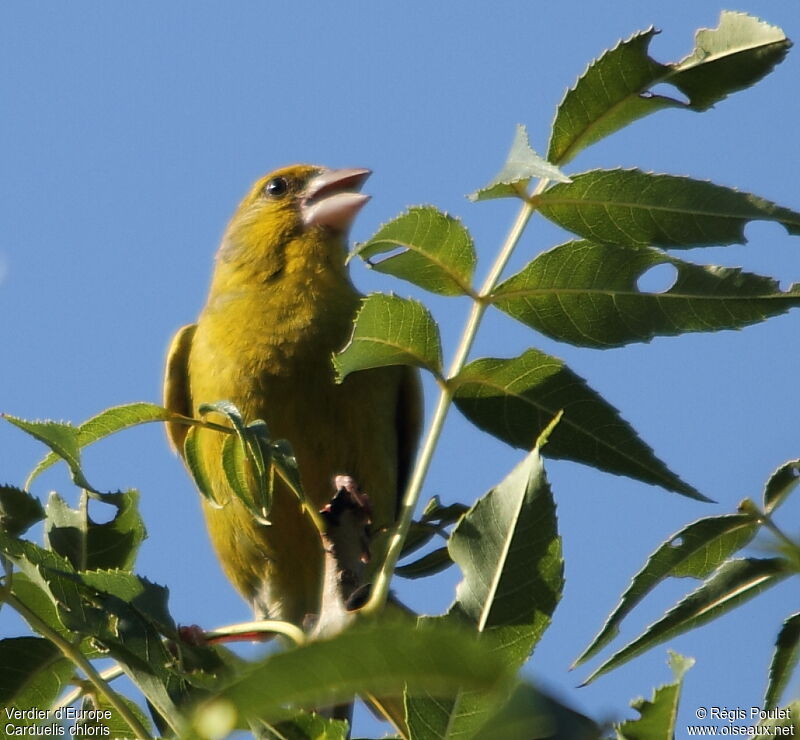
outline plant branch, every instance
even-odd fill
[[[127,724],[136,737],[142,740],[152,740],[152,736],[121,698],[109,685],[78,648],[63,637],[45,622],[34,612],[13,595],[9,594],[6,601],[30,623],[33,628],[53,643],[62,653],[69,660],[77,667],[84,672],[88,679],[98,691],[119,714]]]
[[[523,196],[523,204],[496,258],[472,307],[460,341],[453,358],[448,375],[448,380],[443,384],[432,419],[403,498],[397,523],[391,535],[385,558],[374,582],[369,600],[360,612],[367,616],[374,615],[382,609],[387,598],[391,579],[411,524],[428,470],[453,398],[453,389],[449,382],[457,376],[465,364],[484,314],[490,303],[488,299],[495,288],[529,220],[536,209],[536,196],[546,188],[549,180],[541,179],[531,194]]]

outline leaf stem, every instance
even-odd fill
[[[91,663],[76,646],[64,638],[11,593],[7,598],[7,603],[25,618],[34,629],[49,640],[77,667],[84,672],[88,679],[98,691],[119,714],[124,720],[136,737],[142,740],[152,740],[152,736],[121,698],[109,685],[107,681],[99,674]]]
[[[249,636],[255,633],[274,633],[282,635],[290,640],[297,646],[303,645],[306,641],[306,636],[304,632],[293,624],[287,622],[272,620],[260,620],[243,623],[239,623],[215,629],[204,633],[206,639],[214,641],[225,641],[225,638],[234,638],[242,635]]]
[[[452,402],[454,390],[449,382],[459,374],[465,364],[484,314],[490,303],[488,299],[498,282],[529,220],[536,209],[536,196],[546,188],[549,180],[541,179],[530,196],[524,195],[522,205],[472,307],[459,344],[454,354],[447,380],[441,387],[441,391],[425,438],[403,498],[397,523],[391,535],[384,560],[375,578],[369,600],[361,610],[362,615],[372,616],[381,610],[387,598],[391,579],[410,527],[430,464]]]

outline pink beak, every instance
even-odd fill
[[[340,169],[338,170],[325,170],[309,181],[303,194],[301,204],[301,212],[304,224],[308,226],[318,225],[328,227],[337,231],[346,231],[359,211],[371,197],[358,192],[371,173],[369,169]]]

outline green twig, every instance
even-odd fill
[[[84,673],[97,690],[125,721],[135,736],[141,740],[152,740],[152,736],[121,698],[109,685],[77,647],[68,641],[13,595],[9,595],[6,602],[25,618],[33,628],[55,645],[65,657]]]
[[[473,305],[450,367],[447,381],[443,384],[432,419],[403,498],[398,520],[390,538],[385,558],[375,578],[369,601],[361,610],[361,614],[372,615],[381,610],[388,595],[390,582],[411,524],[428,470],[449,409],[452,402],[454,390],[449,381],[457,376],[465,364],[484,314],[490,303],[489,298],[494,290],[526,226],[536,208],[536,196],[546,188],[550,180],[542,179],[530,196],[522,195],[524,202]]]

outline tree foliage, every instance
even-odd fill
[[[22,615],[33,633],[0,639],[0,701],[16,710],[15,724],[30,727],[44,721],[32,708],[75,706],[104,713],[94,728],[112,736],[221,738],[242,727],[274,737],[343,739],[347,725],[315,712],[360,694],[383,706],[403,738],[599,738],[606,730],[539,691],[519,675],[551,621],[563,590],[563,564],[555,498],[545,475],[543,457],[564,458],[704,501],[707,497],[666,466],[618,411],[562,360],[533,347],[515,357],[472,358],[472,345],[486,311],[496,309],[555,341],[599,350],[686,333],[741,329],[800,306],[800,284],[782,291],[774,278],[683,260],[665,251],[744,243],[744,226],[752,220],[772,221],[800,236],[800,213],[738,190],[674,175],[615,168],[565,173],[576,153],[646,116],[668,108],[700,112],[760,80],[782,60],[791,45],[780,29],[741,13],[723,12],[718,28],[698,31],[693,51],[676,64],[662,64],[648,55],[653,28],[632,35],[591,63],[557,107],[546,158],[534,152],[521,125],[500,173],[471,196],[474,202],[506,197],[519,200],[519,215],[480,287],[473,282],[479,253],[465,223],[430,206],[410,208],[353,250],[352,258],[439,296],[466,296],[472,303],[461,340],[446,367],[436,318],[424,304],[395,294],[374,294],[364,298],[349,344],[332,359],[339,378],[383,365],[414,365],[435,377],[441,393],[408,488],[395,534],[367,602],[344,631],[320,639],[283,629],[294,644],[260,661],[245,662],[220,645],[221,632],[190,640],[168,613],[168,590],[135,573],[136,554],[145,534],[135,491],[105,492],[89,483],[80,455],[85,446],[137,424],[168,421],[189,426],[185,449],[188,466],[201,492],[215,505],[193,429],[213,428],[227,437],[220,450],[231,489],[254,516],[268,522],[274,476],[283,478],[306,506],[290,441],[272,439],[267,425],[223,401],[206,408],[226,418],[226,425],[177,415],[147,402],[107,409],[81,425],[4,417],[50,450],[22,486],[0,485],[0,559],[4,565],[0,603]],[[767,481],[761,504],[746,499],[734,513],[701,518],[667,538],[633,577],[619,603],[576,664],[592,659],[616,638],[621,621],[659,584],[670,578],[694,578],[698,587],[592,672],[588,682],[675,636],[709,622],[800,571],[800,545],[782,532],[774,516],[800,477],[800,459],[783,464]],[[435,498],[412,520],[445,417],[453,404],[477,427],[526,453],[519,465],[476,501],[444,506]],[[455,564],[463,574],[446,615],[391,620],[381,617],[391,577],[426,578]],[[674,681],[633,704],[640,716],[614,727],[617,738],[672,738],[683,677],[694,661],[672,654]],[[777,707],[800,658],[800,614],[792,613],[779,624],[763,702],[765,709]],[[503,273],[520,236],[537,212],[570,234],[563,243],[541,251],[514,276]],[[32,492],[38,474],[61,459],[79,493],[75,507],[56,492],[43,504]],[[665,263],[675,269],[674,283],[660,293],[641,289],[640,277]],[[762,532],[775,544],[770,558],[741,553]],[[114,688],[113,679],[125,673],[145,701],[133,702]],[[100,503],[114,508],[113,519],[99,523],[89,513]],[[43,523],[43,545],[26,535],[36,523]],[[280,624],[264,623],[263,632],[281,632]],[[664,83],[676,87],[676,98],[662,93]],[[250,623],[240,631],[251,636],[260,629]],[[99,659],[113,661],[112,668],[97,669]]]

